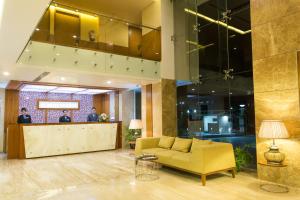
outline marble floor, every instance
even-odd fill
[[[261,190],[259,187],[262,182],[256,179],[254,175],[250,175],[245,173],[239,173],[234,180],[229,174],[208,176],[207,185],[203,188],[199,177],[186,173],[166,168],[162,168],[159,172],[160,179],[149,182],[137,181],[134,177],[134,158],[131,151],[107,151],[101,152],[35,159],[21,160],[6,160],[3,154],[0,160],[0,200],[122,200],[152,200],[156,199],[165,200],[194,200],[198,199],[219,200],[252,200],[265,199],[272,200],[279,199],[284,200],[288,199],[295,200],[300,200],[300,190],[295,188],[290,188],[290,193],[280,194],[269,193]]]

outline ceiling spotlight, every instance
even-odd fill
[[[111,21],[113,21],[112,17],[110,20]]]
[[[75,35],[71,36],[75,39],[78,37]]]
[[[192,91],[195,91],[195,88],[192,88]]]
[[[38,28],[34,29],[37,31],[40,31],[40,29]]]
[[[128,26],[129,24],[127,21],[126,25]]]
[[[235,48],[234,46],[233,50],[237,50],[236,46]]]
[[[10,74],[10,73],[6,71],[4,72],[3,73],[4,76],[9,76]]]
[[[231,92],[228,94],[232,95],[234,93]]]
[[[242,108],[246,107],[245,106],[245,104],[240,104],[239,106]]]
[[[65,77],[60,77],[61,82],[62,81],[65,81]]]
[[[112,83],[112,81],[108,81],[105,83],[110,84]]]
[[[213,90],[210,92],[215,93],[215,91]]]

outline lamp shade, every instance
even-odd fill
[[[132,119],[129,126],[129,129],[142,129],[142,121],[138,119]]]
[[[281,120],[264,120],[262,123],[260,128],[258,137],[263,138],[274,139],[279,138],[277,139],[284,138],[288,138],[289,136],[288,132],[284,124]]]

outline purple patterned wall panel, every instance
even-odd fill
[[[86,122],[87,120],[87,115],[91,113],[91,109],[93,106],[93,95],[73,95],[73,100],[79,100],[80,102],[80,110],[74,110],[73,113],[73,121],[76,122]]]
[[[46,97],[46,93],[28,92],[20,92],[19,97],[19,113],[22,107],[26,107],[28,110],[28,111],[32,118],[32,122],[35,123],[45,123],[45,111],[43,110],[38,110],[37,107],[37,100],[40,99],[45,99]]]
[[[63,100],[79,100],[80,102],[80,110],[77,110],[73,111],[73,119],[72,117],[73,122],[85,122],[87,118],[87,116],[90,112],[93,105],[93,96],[91,95],[73,95],[73,99],[71,94],[67,94],[49,93],[47,96],[47,93],[33,92],[20,92],[20,99],[19,108],[26,107],[28,110],[32,118],[33,123],[45,123],[45,111],[37,109],[37,100],[40,99]],[[57,123],[59,120],[59,118],[62,114],[62,110],[49,110],[48,113],[48,123]],[[71,112],[69,112],[69,116],[71,116]]]

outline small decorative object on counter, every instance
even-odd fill
[[[105,113],[103,113],[99,115],[99,122],[108,122],[109,120],[109,116]]]

